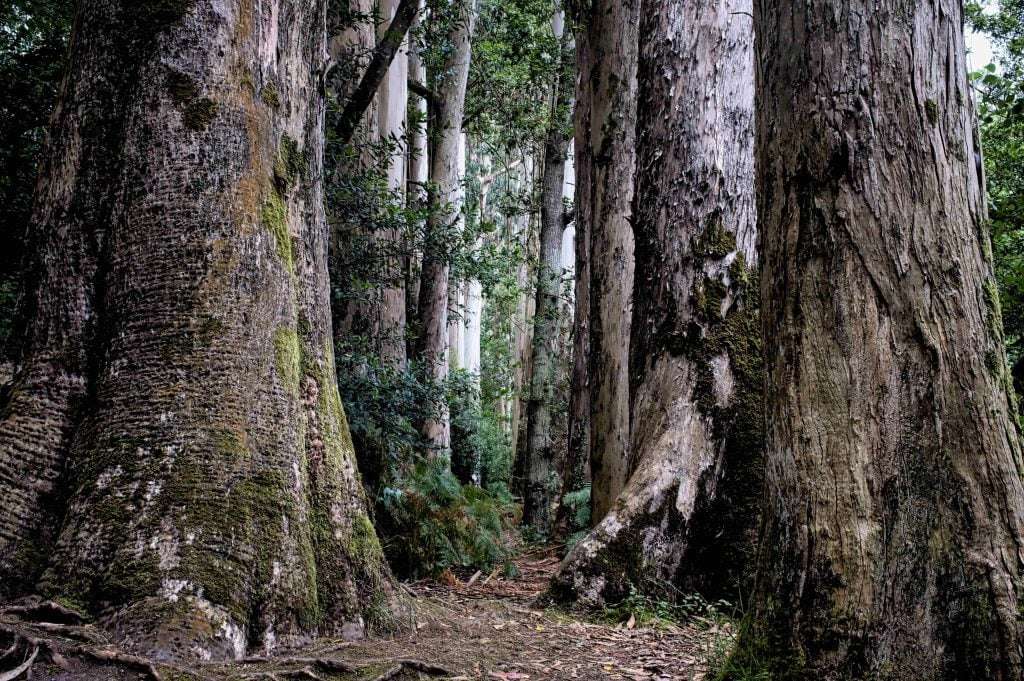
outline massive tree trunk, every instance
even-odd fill
[[[577,131],[577,148],[590,165],[580,173],[590,180],[585,194],[588,206],[578,208],[578,223],[585,216],[589,221],[582,229],[590,235],[589,344],[590,440],[593,480],[591,501],[593,521],[605,516],[624,487],[628,476],[629,438],[629,398],[628,353],[633,274],[633,237],[630,223],[635,159],[637,37],[640,0],[596,0],[577,19],[585,28],[586,48],[581,50],[577,69],[590,95],[580,104],[588,107],[589,127]]]
[[[784,677],[786,663],[806,666],[807,678],[896,679],[1018,679],[1022,678],[1020,598],[1024,518],[1021,459],[987,233],[975,119],[965,66],[961,3],[848,0],[807,3],[757,2],[759,218],[763,247],[762,310],[767,341],[767,506],[755,614],[776,661],[776,675]]]
[[[707,0],[681,4],[667,0],[647,1],[640,29],[636,194],[634,208],[636,271],[630,352],[631,408],[631,476],[613,508],[569,556],[559,581],[578,598],[593,605],[622,599],[634,588],[667,595],[686,589],[726,586],[743,566],[743,552],[727,545],[752,547],[760,462],[760,346],[756,311],[746,299],[755,253],[753,102],[753,40],[749,0]]]
[[[435,129],[431,131],[429,213],[426,229],[419,298],[419,358],[431,379],[440,386],[448,376],[448,347],[449,259],[450,239],[462,209],[459,200],[462,179],[458,174],[461,131],[471,54],[471,39],[475,17],[475,0],[457,0],[448,8],[460,15],[452,19],[451,48],[435,80],[434,88],[440,95],[433,121]],[[450,447],[450,420],[447,406],[442,399],[437,406],[437,413],[424,420],[421,430],[423,436],[436,452],[445,452]]]
[[[0,516],[0,582],[12,593],[28,590],[43,567],[39,590],[90,610],[129,648],[161,658],[233,657],[322,635],[357,635],[386,616],[391,581],[366,509],[335,381],[328,300],[327,235],[322,204],[324,9],[323,3],[225,2],[137,3],[85,0],[78,10],[71,69],[59,107],[31,227],[38,254],[29,290],[35,291],[29,349],[0,422],[0,495],[5,501]]]
[[[527,425],[523,522],[543,535],[549,534],[553,524],[552,506],[561,488],[557,453],[552,440],[552,418],[558,369],[558,346],[562,308],[560,301],[562,274],[561,261],[565,206],[563,196],[569,130],[567,118],[571,111],[571,71],[568,67],[571,52],[563,35],[564,15],[559,9],[552,18],[552,30],[561,50],[560,65],[552,84],[550,121],[545,146],[541,193],[540,253],[537,275],[531,363],[532,369],[526,413]]]

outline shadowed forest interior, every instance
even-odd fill
[[[0,679],[540,680],[585,679],[760,681],[860,680],[1017,681],[1024,679],[1024,458],[1018,400],[1024,393],[1024,0],[0,0]]]

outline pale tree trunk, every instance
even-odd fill
[[[961,2],[954,0],[919,3],[853,0],[782,4],[758,0],[755,9],[758,63],[758,210],[763,248],[762,307],[767,345],[767,505],[755,611],[779,677],[789,665],[805,665],[807,678],[880,679],[1018,679],[1022,678],[1020,600],[1024,507],[1019,446],[985,216],[976,123],[966,73]]]
[[[406,300],[402,253],[405,249],[399,228],[389,227],[380,234],[383,276],[377,334],[379,351],[383,360],[394,367],[404,367],[406,362]],[[378,94],[378,128],[380,136],[394,145],[387,166],[387,186],[394,200],[404,202],[406,179],[405,127],[408,99],[409,60],[400,52],[392,62]],[[382,23],[378,26],[379,40],[391,23],[400,0],[381,0]],[[408,51],[408,37],[401,48]]]
[[[31,231],[38,251],[31,344],[0,426],[2,583],[22,591],[37,567],[46,567],[39,590],[91,610],[124,646],[160,658],[229,658],[322,635],[360,635],[368,626],[385,624],[391,582],[367,510],[335,381],[328,298],[327,235],[322,203],[323,100],[318,96],[325,66],[324,4],[315,2],[286,10],[279,2],[145,4],[87,0],[79,8],[70,73],[57,115]],[[62,527],[45,512],[55,493],[67,503]]]
[[[527,426],[523,515],[523,524],[531,527],[542,535],[550,534],[554,520],[552,507],[561,488],[559,462],[552,438],[552,416],[558,372],[558,345],[562,307],[560,301],[562,274],[561,261],[565,206],[563,199],[568,136],[568,116],[571,112],[572,70],[567,68],[572,52],[563,35],[564,13],[557,9],[552,19],[552,31],[561,48],[560,65],[552,84],[550,122],[545,145],[541,192],[541,216],[531,358],[532,370],[526,412]]]
[[[429,178],[428,140],[427,128],[428,124],[428,105],[426,99],[418,97],[410,97],[407,130],[407,180],[406,203],[410,206],[422,206],[426,200],[427,183]],[[416,320],[418,312],[418,300],[422,254],[417,250],[411,249],[406,252],[405,273],[406,318]],[[411,82],[426,84],[426,68],[420,53],[420,46],[410,39],[408,55],[408,77]],[[421,0],[419,12],[410,32],[415,34],[421,24],[426,0]],[[409,338],[407,342],[407,349],[411,350],[410,346],[413,339]]]
[[[629,398],[628,355],[633,273],[633,237],[630,223],[635,157],[637,36],[640,0],[596,0],[578,19],[587,32],[578,62],[579,78],[587,81],[588,96],[581,104],[588,107],[588,127],[578,131],[577,148],[588,167],[579,171],[589,182],[585,195],[588,206],[578,208],[578,223],[583,215],[588,221],[584,228],[590,237],[589,340],[590,443],[593,481],[591,501],[595,522],[609,511],[627,481],[629,449]]]
[[[559,582],[588,604],[616,601],[628,595],[631,588],[666,595],[723,580],[736,566],[720,560],[697,561],[694,554],[703,550],[719,556],[728,540],[752,547],[760,445],[760,348],[757,316],[745,299],[755,255],[753,140],[753,41],[749,0],[706,0],[690,3],[647,0],[640,30],[635,218],[636,272],[631,341],[631,468],[629,481],[610,511],[568,557]],[[729,517],[733,504],[742,504],[748,518]],[[738,489],[728,483],[751,476],[756,479]],[[729,503],[709,514],[721,494]]]
[[[466,332],[466,320],[465,315],[467,295],[467,281],[458,280],[450,283],[449,290],[448,352],[449,368],[464,369],[464,363]],[[460,133],[456,159],[456,167],[457,187],[453,202],[460,208],[451,236],[453,242],[462,242],[466,222],[463,208],[465,204],[465,186],[467,143],[466,133]]]
[[[426,228],[419,298],[419,355],[429,378],[440,386],[448,376],[448,347],[449,261],[450,236],[458,221],[462,207],[459,202],[462,178],[458,175],[461,130],[471,53],[471,39],[475,16],[475,0],[456,0],[451,9],[459,13],[450,36],[452,47],[436,79],[435,90],[440,94],[434,119],[436,126],[431,135],[433,142],[430,154],[430,214]],[[450,419],[447,405],[441,399],[437,406],[437,413],[424,420],[420,432],[436,453],[444,452],[450,448]]]

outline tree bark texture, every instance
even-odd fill
[[[545,536],[551,532],[554,520],[553,505],[561,488],[559,458],[553,442],[552,418],[559,371],[559,337],[561,328],[562,242],[565,207],[563,198],[568,137],[568,116],[571,111],[571,69],[566,68],[572,57],[563,33],[564,15],[559,9],[552,20],[553,31],[561,49],[560,66],[552,84],[551,103],[551,117],[545,143],[541,195],[540,254],[536,283],[531,362],[532,370],[527,404],[526,475],[524,490],[523,523]]]
[[[641,21],[638,78],[637,172],[634,209],[636,270],[630,351],[631,411],[631,477],[610,511],[567,558],[560,582],[586,604],[616,602],[636,589],[665,596],[730,581],[752,552],[762,456],[760,344],[756,308],[747,301],[756,241],[753,151],[753,39],[749,0],[703,0],[691,3],[647,0]],[[706,560],[694,560],[703,550]]]
[[[586,46],[578,63],[579,79],[588,81],[589,127],[578,131],[577,148],[591,164],[584,174],[589,177],[586,208],[579,208],[579,215],[590,217],[585,227],[590,236],[590,349],[590,440],[593,480],[591,498],[593,519],[601,519],[610,509],[627,481],[629,449],[629,399],[628,354],[633,274],[633,237],[630,223],[635,159],[637,37],[640,0],[596,0],[577,20],[586,27]]]
[[[1024,506],[1020,453],[987,232],[976,124],[966,72],[961,3],[850,0],[804,3],[757,1],[759,221],[763,247],[762,308],[767,349],[767,506],[754,613],[777,659],[775,674],[828,679],[1018,679],[1022,677],[1020,600]]]
[[[463,14],[454,22],[450,38],[452,46],[437,78],[435,88],[441,95],[434,118],[435,128],[431,132],[429,203],[431,207],[426,230],[419,297],[419,317],[420,327],[419,358],[431,379],[440,385],[447,378],[448,366],[449,237],[457,225],[462,208],[458,200],[462,179],[458,174],[461,130],[471,53],[471,39],[475,17],[475,0],[467,0],[452,6]],[[441,403],[436,415],[424,421],[421,431],[424,438],[438,452],[445,452],[450,446],[450,421],[447,406]]]
[[[56,117],[31,229],[37,249],[30,349],[0,423],[2,575],[0,582],[24,592],[44,567],[38,589],[90,610],[128,648],[163,659],[235,657],[324,635],[354,636],[387,622],[392,582],[369,518],[335,381],[328,296],[327,235],[322,203],[323,93],[326,58],[324,4],[206,0],[137,3],[85,0],[77,13],[71,69]]]

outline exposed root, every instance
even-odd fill
[[[86,617],[81,613],[54,601],[30,598],[18,603],[0,608],[0,614],[15,615],[21,619],[37,623],[49,623],[65,625],[80,625],[86,623]]]
[[[406,659],[398,660],[398,665],[390,669],[374,679],[374,681],[388,681],[396,678],[405,670],[409,670],[432,676],[447,677],[455,675],[451,671],[443,667],[426,663],[418,660]]]

